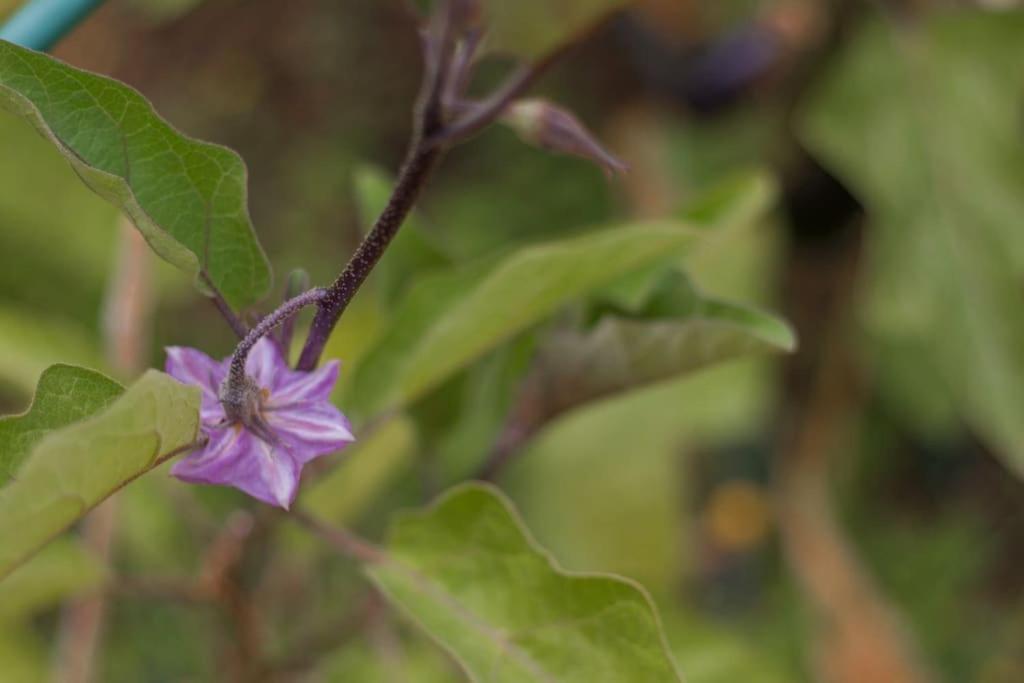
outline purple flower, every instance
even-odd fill
[[[187,482],[227,485],[235,487],[268,504],[289,508],[297,492],[302,466],[319,456],[337,451],[354,440],[349,422],[328,400],[338,377],[339,365],[335,360],[309,373],[291,370],[274,343],[263,337],[252,349],[246,361],[245,372],[255,382],[253,417],[245,423],[229,419],[219,398],[219,389],[228,372],[230,359],[219,363],[200,351],[183,347],[167,347],[166,372],[181,382],[202,388],[201,423],[209,439],[205,446],[192,452],[173,466],[171,474]]]

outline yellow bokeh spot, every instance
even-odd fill
[[[719,548],[733,552],[741,552],[750,550],[764,539],[770,530],[772,523],[771,507],[765,493],[761,487],[749,481],[733,480],[719,485],[713,492],[704,512],[704,524],[707,531]]]

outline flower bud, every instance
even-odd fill
[[[577,156],[587,159],[601,166],[608,175],[625,172],[625,164],[608,152],[575,116],[567,110],[544,100],[536,99],[527,99],[513,102],[502,116],[502,121],[514,129],[525,142],[552,152]]]

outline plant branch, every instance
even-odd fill
[[[305,307],[322,301],[325,295],[325,290],[317,287],[286,301],[275,310],[267,315],[253,328],[249,332],[238,345],[232,355],[227,382],[228,391],[242,387],[245,382],[245,365],[249,353],[258,341],[278,326],[290,319],[299,311]]]
[[[117,576],[109,581],[103,588],[105,594],[119,598],[147,600],[165,600],[178,603],[194,603],[199,604],[211,602],[213,598],[196,582],[187,577]]]
[[[310,289],[310,279],[308,273],[300,268],[290,274],[286,288],[285,301]],[[277,340],[281,348],[283,355],[288,358],[291,347],[297,314],[293,314],[285,319],[280,326],[277,336]]]
[[[248,327],[245,323],[234,311],[206,273],[199,274],[204,283],[211,291],[210,299],[214,305],[239,339],[244,339],[249,331]]]
[[[288,513],[288,517],[302,526],[345,556],[364,563],[377,563],[385,560],[385,554],[381,549],[350,531],[337,527],[330,526],[300,510],[296,509]]]
[[[457,101],[469,80],[469,72],[478,38],[474,30],[457,37],[456,4],[449,1],[444,4],[424,33],[424,78],[414,115],[414,133],[396,185],[384,209],[337,279],[328,288],[318,310],[296,367],[304,372],[316,368],[328,338],[344,311],[381,258],[420,196],[424,186],[449,147],[467,139],[498,119],[509,104],[529,88],[575,44],[567,43],[535,62],[515,70],[505,83],[484,101],[474,105]],[[454,121],[446,122],[445,116],[457,113]]]
[[[830,244],[827,250],[800,245],[791,252],[788,270],[789,317],[801,332],[802,354],[790,357],[786,370],[786,410],[776,422],[779,426],[774,463],[775,510],[783,551],[796,584],[810,605],[815,624],[812,635],[816,679],[830,683],[855,683],[861,681],[899,681],[909,683],[929,683],[935,679],[903,617],[879,587],[837,515],[831,480],[831,465],[846,449],[849,431],[864,412],[866,386],[849,343],[852,305],[860,272],[858,243],[850,238],[846,243]]]
[[[289,676],[297,676],[316,666],[322,657],[361,635],[365,627],[384,606],[383,600],[379,592],[371,590],[370,594],[352,611],[306,632],[285,649],[282,656],[272,659],[264,665],[264,679],[269,680]]]
[[[310,371],[316,367],[328,339],[343,312],[385,252],[418,198],[427,179],[441,157],[441,150],[437,147],[423,151],[417,143],[411,152],[402,170],[397,184],[387,205],[370,232],[359,246],[341,274],[328,289],[319,307],[297,365],[297,370]]]
[[[423,36],[424,77],[414,114],[414,133],[397,182],[384,209],[337,279],[328,288],[320,305],[296,367],[307,372],[316,367],[328,339],[341,315],[379,261],[413,207],[433,170],[444,153],[439,145],[427,146],[423,142],[443,127],[443,97],[453,50],[452,27],[452,3],[447,2]]]
[[[506,83],[485,100],[469,107],[462,116],[426,140],[426,145],[430,147],[455,144],[469,138],[478,133],[495,121],[510,104],[529,89],[563,53],[563,49],[552,53],[544,59],[532,64],[520,66],[511,74]]]

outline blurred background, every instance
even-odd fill
[[[801,348],[793,355],[737,361],[573,411],[544,427],[499,479],[539,539],[566,568],[616,572],[637,579],[655,595],[674,652],[690,683],[816,681],[1024,681],[1024,173],[1024,15],[1013,1],[640,0],[588,37],[542,81],[537,91],[574,109],[631,171],[609,180],[596,167],[524,146],[510,130],[494,128],[451,154],[429,187],[416,218],[446,259],[459,263],[622,219],[666,216],[716,183],[752,169],[772,173],[780,189],[770,219],[731,236],[693,275],[707,291],[778,311],[797,329]],[[0,681],[460,681],[461,675],[441,651],[367,597],[356,570],[295,532],[262,526],[256,506],[227,489],[189,489],[157,472],[134,485],[0,587]],[[62,60],[127,81],[183,132],[235,148],[248,163],[253,221],[278,274],[275,301],[290,268],[304,266],[317,284],[333,278],[372,218],[356,199],[354,179],[393,175],[407,141],[421,65],[413,15],[402,0],[110,0],[55,49]],[[103,368],[123,378],[163,363],[163,345],[188,345],[226,356],[234,345],[230,330],[182,276],[150,256],[111,208],[88,192],[59,155],[21,121],[0,113],[0,413],[23,410],[42,368],[58,360]],[[490,357],[410,419],[393,423],[308,494],[327,516],[378,537],[391,511],[421,504],[473,468],[494,438],[516,382]],[[348,311],[327,352],[354,368],[394,312],[385,281],[378,277]],[[217,575],[223,600],[208,605],[177,579]],[[481,85],[499,79],[508,63],[493,58],[482,67]],[[104,600],[87,597],[115,573],[120,587]],[[19,3],[0,0],[0,17]]]

